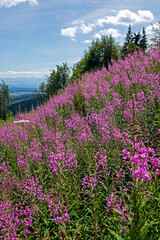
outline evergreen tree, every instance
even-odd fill
[[[129,25],[128,31],[126,35],[125,41],[122,48],[121,53],[121,54],[123,58],[126,54],[130,53],[133,53],[135,51],[139,51],[141,48],[144,52],[146,50],[147,46],[147,38],[145,30],[145,28],[143,28],[142,32],[142,36],[140,32],[139,32],[132,34],[131,26]]]
[[[45,94],[47,97],[52,96],[52,95],[57,93],[60,90],[67,86],[67,85],[69,81],[70,70],[67,64],[68,63],[63,63],[63,65],[61,66],[57,65],[57,70],[52,69],[50,76],[48,77],[47,84],[42,86],[42,84],[41,83],[40,88],[43,87],[43,93],[45,92]],[[41,90],[42,92],[42,89],[40,89]]]
[[[3,80],[2,79],[2,83],[0,83],[0,119],[6,120],[7,118],[8,109],[9,103],[9,89],[8,84],[7,86]]]
[[[134,33],[133,40],[133,42],[136,44],[134,45],[140,46],[141,34],[139,31],[138,33]]]
[[[146,32],[144,27],[143,27],[141,40],[140,41],[140,47],[145,53],[145,51],[147,48],[147,37]]]
[[[132,45],[130,44],[133,43],[133,36],[131,28],[131,25],[129,25],[127,35],[126,33],[126,37],[121,51],[122,55],[126,55],[128,52],[128,44]]]
[[[42,82],[39,87],[38,96],[38,98],[42,98],[41,99],[42,104],[46,98],[46,86],[45,82]]]

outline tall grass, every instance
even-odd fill
[[[16,120],[0,128],[0,239],[12,240],[17,239],[51,239],[103,239],[158,240],[160,235],[160,161],[159,157],[160,131],[160,48],[155,51],[145,54],[141,52],[130,55],[123,61],[113,62],[108,71],[104,68],[100,71],[84,75],[82,79],[69,86],[60,94],[50,99],[47,104],[34,110],[28,114],[19,114]]]

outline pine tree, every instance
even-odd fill
[[[127,34],[126,35],[125,41],[123,45],[121,53],[125,55],[128,53],[128,45],[132,43],[133,43],[133,39],[134,41],[131,28],[131,25],[129,25]]]
[[[143,27],[141,40],[140,41],[140,47],[145,53],[145,51],[147,48],[147,37],[146,32],[144,27]]]
[[[139,31],[138,33],[134,33],[133,40],[136,46],[140,46],[141,34]]]
[[[9,89],[8,84],[7,86],[3,80],[2,79],[2,83],[0,83],[0,119],[6,120],[7,118],[8,109],[9,103]]]

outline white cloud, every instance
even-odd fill
[[[66,29],[61,29],[61,35],[64,36],[71,37],[74,42],[75,40],[74,38],[77,32],[82,32],[83,34],[87,34],[92,31],[92,30],[95,26],[95,24],[90,23],[87,25],[86,26],[83,22],[82,24],[82,20],[77,20],[73,23],[77,23],[77,26],[73,27],[65,28]]]
[[[151,22],[154,18],[153,13],[152,15],[151,11],[146,11],[138,10],[138,13],[133,12],[127,9],[123,9],[118,12],[117,15],[113,16],[107,16],[103,18],[98,19],[97,21],[97,25],[101,27],[103,27],[105,23],[108,23],[116,25],[121,25],[128,26],[130,24],[134,25],[134,24],[138,23],[147,22]]]
[[[69,37],[74,38],[77,31],[77,27],[68,27],[70,28],[61,29],[61,34],[62,36],[66,36]]]
[[[85,40],[81,43],[89,44],[93,41],[91,40]]]
[[[88,24],[88,26],[87,26],[84,24],[81,25],[80,29],[81,29],[83,34],[86,34],[90,33],[95,26],[95,24],[90,24],[92,23]]]
[[[19,72],[13,71],[8,71],[6,72],[0,72],[0,78],[10,78],[25,77],[36,77],[40,78],[45,76],[49,74],[49,71],[17,71]]]
[[[18,5],[18,4],[28,2],[31,6],[38,5],[38,1],[36,0],[0,0],[0,7],[5,7],[10,8],[10,7]]]
[[[75,25],[80,25],[84,23],[84,21],[80,19],[76,19],[78,20],[75,20],[71,23]]]
[[[111,36],[115,38],[119,37],[124,36],[118,32],[118,29],[109,28],[109,29],[102,30],[95,34],[94,35],[93,37],[96,38],[101,38],[103,34],[104,35],[113,35]]]
[[[146,29],[146,34],[148,35],[152,35],[153,33],[152,29],[154,28],[157,29],[155,28],[159,29],[158,23],[156,24],[150,25],[147,27],[146,27],[145,31]]]
[[[152,22],[150,21],[154,20],[154,16],[153,15],[150,11],[146,11],[138,10],[139,20],[141,22]]]
[[[133,25],[137,23],[150,22],[155,19],[151,11],[145,10],[138,10],[137,13],[133,12],[128,9],[122,9],[124,10],[116,11],[112,10],[112,12],[116,15],[107,16],[100,18],[94,23],[86,23],[81,19],[76,20],[71,23],[76,26],[72,27],[70,27],[63,29],[61,29],[61,35],[64,36],[71,37],[74,42],[75,40],[75,35],[78,33],[87,34],[91,32],[94,28],[99,27],[104,27],[104,23],[105,24],[122,25],[127,26],[130,24]],[[101,38],[102,35],[111,35],[115,38],[120,37],[124,36],[123,35],[119,33],[117,29],[109,28],[110,29],[103,30],[99,32],[98,32],[93,36],[96,38]]]

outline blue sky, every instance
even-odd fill
[[[76,62],[80,60],[88,46],[91,40],[102,37],[100,35],[108,35],[112,34],[116,41],[122,44],[129,24],[131,24],[133,32],[140,31],[144,26],[149,38],[151,31],[151,23],[156,24],[160,19],[159,13],[160,11],[160,0],[83,0],[0,0],[0,79],[19,77],[35,77],[39,78],[49,74],[50,70],[66,61],[71,66]]]

